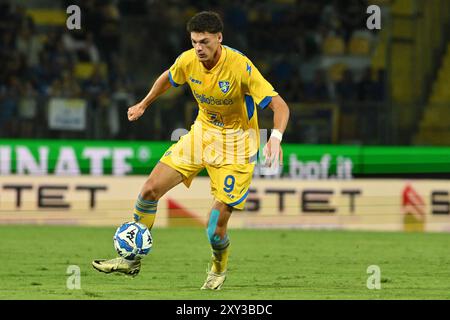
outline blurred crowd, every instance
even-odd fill
[[[330,81],[326,70],[313,67],[323,54],[323,42],[330,35],[340,37],[347,44],[354,33],[365,28],[367,4],[365,0],[267,1],[237,1],[117,0],[105,1],[95,0],[73,1],[60,1],[60,9],[75,3],[80,6],[82,14],[82,30],[69,30],[63,26],[40,28],[20,2],[0,1],[0,137],[72,137],[68,134],[41,129],[46,125],[44,118],[36,123],[35,118],[45,117],[45,103],[49,97],[83,98],[88,101],[90,113],[98,126],[99,137],[106,139],[152,139],[148,132],[130,130],[123,113],[126,108],[144,95],[149,86],[149,79],[171,65],[180,52],[191,47],[185,28],[186,21],[195,13],[202,10],[215,10],[221,14],[225,23],[224,43],[241,51],[251,58],[265,76],[288,102],[326,102],[345,103],[351,101],[384,101],[384,74],[382,70],[374,72],[369,66],[362,72],[356,73],[350,68],[346,69],[340,79]],[[148,61],[137,60],[125,53],[123,41],[139,43]],[[96,66],[87,79],[76,76],[76,65],[84,62],[90,63]],[[123,28],[124,20],[139,23],[144,32],[134,38]],[[137,75],[132,69],[148,67],[146,77]],[[187,92],[177,100],[177,104],[192,99]],[[163,139],[168,137],[155,133],[154,137]]]
[[[382,91],[384,76],[381,72],[374,74],[366,70],[355,75],[351,69],[346,70],[345,77],[330,84],[326,70],[311,68],[323,54],[324,40],[331,36],[342,38],[346,46],[354,33],[363,31],[367,33],[366,18],[367,0],[340,1],[336,0],[258,1],[254,0],[246,1],[233,0],[227,1],[182,1],[154,1],[152,6],[145,6],[141,1],[132,1],[122,6],[123,12],[146,14],[145,22],[147,30],[152,30],[143,41],[150,43],[158,43],[158,49],[151,54],[165,65],[170,65],[180,52],[189,48],[190,44],[186,33],[179,31],[184,30],[187,19],[200,10],[214,10],[220,13],[224,20],[225,27],[224,36],[224,43],[241,51],[251,58],[262,72],[289,101],[335,101],[339,99],[350,99],[359,101],[374,100],[379,101],[385,99]],[[163,29],[168,32],[158,32]]]
[[[125,61],[119,56],[120,40],[119,12],[113,3],[97,4],[93,1],[84,1],[82,8],[82,30],[67,30],[65,26],[49,27],[39,30],[30,15],[28,15],[25,6],[2,1],[0,11],[0,59],[2,66],[0,70],[0,135],[10,137],[34,137],[35,131],[46,124],[35,120],[41,114],[45,115],[46,97],[82,98],[89,100],[89,107],[94,110],[105,108],[124,97],[131,102],[129,95],[133,90],[132,76],[126,71]],[[75,65],[84,62],[89,62],[96,66],[87,79],[80,79],[75,77]],[[107,72],[102,72],[99,62],[104,62]]]

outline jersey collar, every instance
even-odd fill
[[[199,62],[201,65],[203,72],[208,73],[216,73],[217,70],[220,70],[222,65],[226,58],[227,52],[226,48],[222,45],[221,46],[221,55],[218,61],[214,67],[212,69],[208,70],[203,64],[204,63]]]

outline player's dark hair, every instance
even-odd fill
[[[223,31],[223,23],[221,17],[216,12],[208,11],[203,11],[195,15],[188,21],[187,26],[187,30],[190,34],[190,32],[196,32],[200,33],[205,32],[211,33],[213,34],[218,33]]]

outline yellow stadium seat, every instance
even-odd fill
[[[104,76],[108,75],[107,74],[107,67],[105,63],[98,64],[88,63],[82,62],[84,63],[78,63],[75,65],[74,72],[76,78],[79,79],[83,80],[87,79],[91,76],[94,71],[96,67],[100,68],[100,73]]]
[[[44,9],[28,9],[27,14],[31,16],[33,20],[33,22],[39,25],[61,26],[66,24],[67,15],[64,10]]]
[[[323,51],[323,54],[328,55],[341,55],[345,53],[345,44],[344,40],[340,37],[332,36],[328,36],[325,40],[322,47]]]
[[[406,15],[410,15],[414,13],[415,6],[415,1],[413,0],[397,0],[392,3],[392,12],[393,14]]]
[[[328,68],[328,75],[329,79],[333,82],[337,82],[343,79],[343,76],[344,72],[347,68],[347,66],[345,64],[341,63],[338,63],[334,64]]]
[[[364,38],[352,37],[349,44],[348,52],[353,55],[362,55],[366,56],[370,54],[371,45],[369,40]]]

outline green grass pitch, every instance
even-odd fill
[[[240,300],[255,299],[268,300],[289,299],[450,299],[450,234],[395,233],[326,231],[266,230],[230,230],[231,250],[229,265],[229,275],[222,290],[217,292],[207,292],[199,290],[205,279],[210,250],[205,231],[200,228],[174,228],[153,230],[154,244],[152,252],[143,261],[141,272],[136,278],[96,272],[90,265],[91,259],[115,257],[112,240],[115,228],[56,226],[5,226],[0,226],[1,247],[0,252],[0,299],[176,299],[236,299]],[[369,290],[366,285],[368,277],[367,268],[372,265],[380,266],[381,273],[381,290]],[[66,273],[69,265],[78,265],[81,271],[81,289],[67,289],[67,281],[71,275]]]

